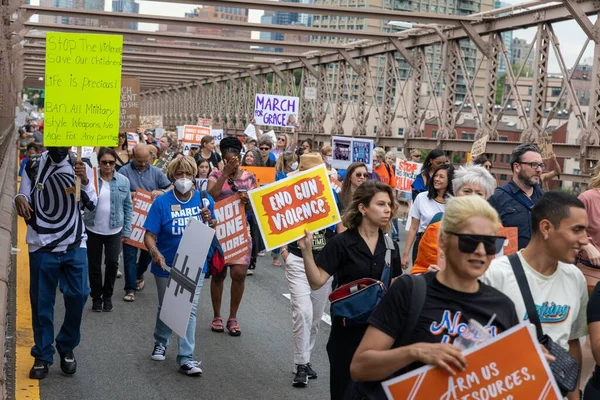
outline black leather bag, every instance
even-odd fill
[[[549,364],[550,368],[562,394],[564,397],[568,393],[576,390],[581,367],[580,363],[576,359],[571,356],[569,352],[552,340],[548,335],[544,334],[531,292],[519,257],[517,253],[507,256],[510,262],[519,286],[526,308],[529,319],[529,321],[535,325],[539,342],[557,359]]]

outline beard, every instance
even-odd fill
[[[539,184],[541,180],[540,176],[536,175],[530,177],[525,174],[524,171],[522,171],[518,173],[518,177],[521,182],[526,185],[530,187],[534,187],[538,185]]]

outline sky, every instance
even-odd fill
[[[561,50],[567,69],[572,68],[586,40],[586,36],[578,25],[572,21],[565,21],[553,25],[555,32],[559,39]],[[196,7],[191,4],[166,3],[162,2],[138,0],[141,14],[183,17],[185,13],[192,10]],[[513,37],[525,39],[529,42],[535,39],[536,28],[531,28],[533,29],[513,31]],[[552,48],[550,48],[549,71],[551,73],[560,74],[560,70],[558,60]],[[249,10],[249,22],[260,23],[260,18],[263,14],[263,10]],[[141,30],[154,31],[158,29],[158,24],[139,23],[138,28]],[[584,54],[582,60],[591,62],[593,55],[593,47],[591,43]],[[111,9],[112,0],[105,0],[105,10],[110,11]],[[517,0],[506,0],[508,4],[517,5],[523,3],[523,1]],[[258,32],[252,32],[252,38],[258,39]],[[39,4],[39,0],[33,0],[30,2],[34,5]],[[596,19],[592,18],[592,23]]]

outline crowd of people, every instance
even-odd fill
[[[73,351],[79,343],[82,315],[88,296],[94,312],[111,312],[121,257],[124,265],[124,302],[133,302],[146,285],[145,274],[150,266],[158,294],[152,361],[164,361],[172,332],[159,316],[173,259],[190,218],[199,219],[214,228],[218,224],[214,212],[215,202],[237,195],[245,206],[252,250],[225,264],[213,263],[221,248],[213,241],[201,274],[209,279],[213,314],[209,328],[214,332],[242,336],[243,324],[238,319],[247,277],[255,273],[257,258],[265,248],[247,192],[258,187],[256,177],[244,167],[273,167],[278,181],[323,164],[332,180],[342,184],[333,194],[343,221],[272,251],[272,266],[282,266],[289,286],[293,335],[293,387],[305,387],[319,375],[310,361],[330,292],[359,279],[390,280],[389,289],[364,323],[354,323],[333,314],[328,346],[331,399],[373,399],[382,388],[376,383],[429,363],[454,374],[467,366],[463,354],[453,343],[460,333],[443,323],[454,318],[466,324],[470,318],[487,327],[493,337],[526,320],[528,307],[520,288],[528,284],[545,333],[581,364],[583,339],[587,337],[600,365],[600,285],[588,299],[588,285],[577,263],[600,267],[600,168],[589,182],[589,189],[577,197],[564,191],[544,191],[543,182],[560,175],[560,169],[545,173],[546,163],[536,145],[517,145],[510,157],[511,181],[498,187],[492,172],[492,159],[482,157],[455,169],[444,150],[410,150],[411,161],[419,162],[425,157],[410,194],[396,191],[396,152],[373,148],[373,164],[352,163],[343,171],[332,167],[332,146],[294,139],[283,133],[255,138],[226,136],[219,142],[207,135],[185,155],[176,134],[168,133],[157,139],[151,131],[138,130],[140,142],[131,148],[123,133],[116,148],[95,148],[99,174],[96,187],[91,163],[77,160],[68,147],[43,147],[43,125],[28,121],[17,142],[22,162],[20,190],[13,200],[17,214],[25,219],[30,258],[32,322],[34,335],[32,379],[45,379],[57,348],[63,373],[74,374],[78,365]],[[186,336],[178,338],[176,362],[180,372],[192,377],[203,373],[195,351],[196,312],[204,279],[200,279],[194,295]],[[153,202],[145,222],[145,251],[122,241],[131,236],[132,197],[138,188],[150,192]],[[410,226],[403,249],[389,239],[399,200],[410,201]],[[65,319],[57,337],[54,333],[54,295],[58,284],[65,300]],[[498,233],[502,227],[518,228],[517,254],[501,255],[507,239]],[[587,382],[584,399],[597,399],[600,394],[600,367]],[[227,274],[231,279],[230,312],[222,314],[222,297]],[[564,394],[570,399],[580,398],[579,389]],[[81,181],[80,201],[76,199],[76,179]],[[422,290],[423,305],[413,303]],[[546,353],[547,361],[555,362],[554,355]]]

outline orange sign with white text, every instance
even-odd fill
[[[133,198],[133,214],[131,226],[131,236],[124,239],[124,243],[146,250],[146,247],[144,243],[145,230],[143,227],[150,208],[152,205],[152,200],[151,193],[141,189],[137,189]]]
[[[211,129],[207,127],[190,125],[185,125],[183,131],[183,137],[182,141],[189,144],[195,144],[199,145],[201,141],[202,137],[206,136],[211,134]]]
[[[496,258],[516,253],[518,250],[518,227],[502,227],[499,231],[497,235],[506,237],[507,239],[504,244],[502,252],[496,255]]]
[[[326,169],[324,164],[305,171],[290,175],[285,179],[276,182],[272,184],[254,189],[248,192],[264,243],[267,251],[277,248],[299,239],[305,235],[305,230],[312,232],[319,231],[340,222],[340,216]]]
[[[216,229],[216,234],[224,254],[225,264],[245,256],[250,250],[250,240],[244,204],[242,203],[239,195],[235,195],[227,198],[216,203],[214,207],[214,212],[218,222]]]
[[[487,399],[510,400],[560,400],[562,397],[542,352],[541,348],[528,324],[523,323],[501,334],[478,347],[464,352],[467,363],[467,369],[452,376],[438,367],[425,366],[406,374],[382,383],[388,399],[395,400],[480,400]]]

